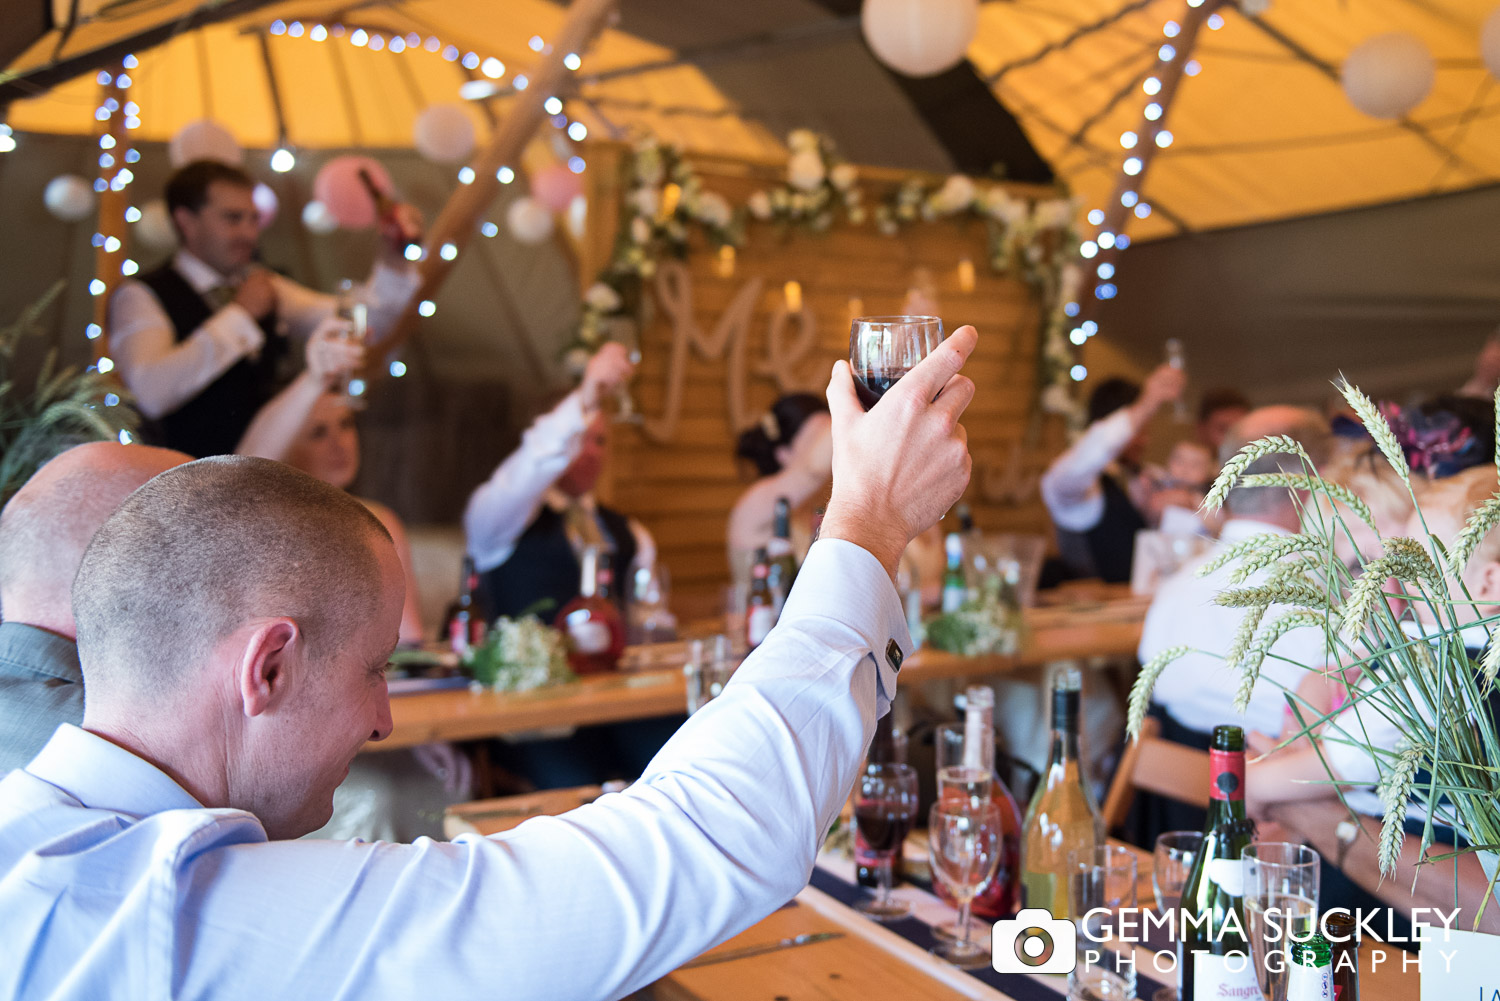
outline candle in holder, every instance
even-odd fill
[[[793,280],[785,283],[784,288],[784,295],[787,311],[793,313],[801,312],[803,305],[802,288],[798,281]]]
[[[972,259],[964,258],[958,263],[958,280],[961,291],[965,293],[970,293],[974,291],[976,279],[975,274],[975,269]]]
[[[675,214],[681,198],[682,190],[681,186],[673,182],[665,185],[662,190],[659,217],[662,221],[669,218]]]
[[[736,251],[733,245],[725,244],[719,248],[716,267],[716,271],[719,277],[728,279],[733,277],[736,264]]]

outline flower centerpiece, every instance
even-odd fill
[[[972,597],[955,610],[929,619],[924,626],[924,644],[935,649],[967,656],[990,654],[1014,654],[1020,649],[1024,632],[1024,618],[1013,590],[997,575],[990,575],[984,581],[977,596]]]
[[[772,188],[755,192],[746,203],[749,213],[758,220],[777,223],[787,227],[802,226],[815,232],[827,231],[840,213],[852,225],[862,225],[866,219],[856,168],[841,157],[831,139],[807,129],[796,129],[787,136],[789,152],[785,180]]]
[[[507,692],[523,692],[576,680],[568,664],[566,642],[559,631],[544,624],[533,614],[514,619],[502,617],[493,624],[483,643],[471,647],[464,657],[463,663],[473,678],[474,687]]]
[[[1462,575],[1475,549],[1500,522],[1500,492],[1476,509],[1459,531],[1443,538],[1428,528],[1404,451],[1380,409],[1354,385],[1339,387],[1416,506],[1419,530],[1408,536],[1382,537],[1366,501],[1346,487],[1323,479],[1301,443],[1282,435],[1249,443],[1223,467],[1204,504],[1217,511],[1233,487],[1287,488],[1302,497],[1303,529],[1294,535],[1258,535],[1226,548],[1203,572],[1233,565],[1232,587],[1215,598],[1220,605],[1246,609],[1225,661],[1239,676],[1236,710],[1244,711],[1273,643],[1292,628],[1321,627],[1330,656],[1342,666],[1346,704],[1321,714],[1289,691],[1285,695],[1300,728],[1284,742],[1310,736],[1331,781],[1337,781],[1325,754],[1325,746],[1343,744],[1374,761],[1385,811],[1379,841],[1379,866],[1387,876],[1396,870],[1409,806],[1420,806],[1427,816],[1422,835],[1423,865],[1476,850],[1494,880],[1496,854],[1500,847],[1500,735],[1495,714],[1500,656],[1500,615],[1481,615]],[[1130,696],[1128,729],[1138,735],[1152,690],[1164,668],[1189,650],[1177,646],[1144,665]],[[1349,565],[1336,554],[1335,543],[1345,541],[1357,554],[1356,523],[1365,537],[1374,532],[1380,555],[1356,555]],[[1452,828],[1466,844],[1453,853],[1428,854],[1437,823]],[[1368,737],[1371,721],[1395,727],[1404,737],[1389,743]],[[1255,460],[1283,455],[1282,472],[1248,472]],[[1324,664],[1300,664],[1309,671],[1323,673]]]

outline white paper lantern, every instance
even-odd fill
[[[554,224],[552,214],[538,202],[529,197],[521,197],[512,202],[507,210],[507,225],[513,237],[520,243],[531,245],[541,243],[551,235]]]
[[[134,234],[143,246],[155,251],[163,251],[171,249],[176,245],[177,239],[168,208],[163,200],[158,199],[148,203],[142,208],[140,217],[134,225]]]
[[[426,108],[416,116],[413,129],[414,146],[423,157],[435,163],[450,164],[466,160],[474,150],[476,142],[475,128],[472,121],[462,108],[454,104],[435,104]]]
[[[1352,50],[1342,66],[1342,82],[1346,95],[1356,108],[1373,117],[1385,119],[1401,118],[1415,108],[1430,94],[1435,78],[1435,61],[1425,45],[1414,36],[1399,31],[1370,37]]]
[[[1500,79],[1500,8],[1498,8],[1487,17],[1482,26],[1480,36],[1480,50],[1483,61],[1492,75]]]
[[[53,215],[62,221],[75,222],[90,216],[95,203],[95,193],[90,183],[77,175],[65,174],[54,178],[47,185],[44,191],[44,204]]]
[[[309,201],[304,207],[301,216],[303,224],[307,229],[315,234],[322,235],[330,233],[338,228],[338,221],[326,205],[319,201]]]
[[[211,160],[238,167],[243,163],[244,153],[232,133],[222,125],[210,119],[198,119],[185,125],[169,140],[169,159],[172,166],[176,169],[198,160]]]
[[[960,63],[976,34],[978,25],[978,0],[864,0],[861,16],[861,25],[865,39],[878,58],[889,67],[908,76],[921,77],[942,73]]]

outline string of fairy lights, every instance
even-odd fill
[[[1118,137],[1119,145],[1126,153],[1120,168],[1122,178],[1137,178],[1147,166],[1141,150],[1149,144],[1164,150],[1172,145],[1174,137],[1163,122],[1167,109],[1158,98],[1163,88],[1160,72],[1179,57],[1176,40],[1183,26],[1175,19],[1166,21],[1161,28],[1164,40],[1156,50],[1156,70],[1142,81],[1141,90],[1146,100],[1141,112],[1144,125],[1124,130]],[[1109,251],[1124,251],[1132,241],[1121,225],[1115,230],[1105,228],[1108,217],[1106,208],[1095,206],[1086,213],[1087,223],[1095,229],[1080,245],[1079,253],[1086,263]],[[1092,266],[1092,294],[1097,301],[1108,301],[1118,296],[1117,265],[1109,259]],[[1152,205],[1142,198],[1139,185],[1126,180],[1120,184],[1119,204],[1137,219],[1144,220],[1152,214]],[[1069,331],[1068,339],[1076,347],[1081,347],[1100,332],[1097,320],[1085,319]],[[1181,71],[1186,77],[1197,77],[1203,68],[1196,59],[1188,59]],[[1069,376],[1075,382],[1084,382],[1089,372],[1081,362],[1070,367]],[[1216,11],[1205,19],[1204,26],[1211,30],[1221,29],[1226,22]],[[1083,311],[1080,302],[1070,301],[1063,306],[1067,318],[1078,318]],[[1200,8],[1207,0],[1185,0],[1190,8]]]

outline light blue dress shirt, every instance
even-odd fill
[[[842,541],[826,540],[814,545],[776,629],[714,701],[690,718],[630,789],[556,818],[537,818],[494,838],[465,836],[452,843],[268,842],[259,820],[243,810],[204,808],[155,766],[82,729],[65,724],[31,764],[0,781],[0,997],[11,999],[392,999],[484,997],[604,1000],[629,994],[767,915],[806,885],[820,842],[846,799],[878,716],[888,710],[901,658],[911,649],[901,604],[886,572],[868,552]]]

